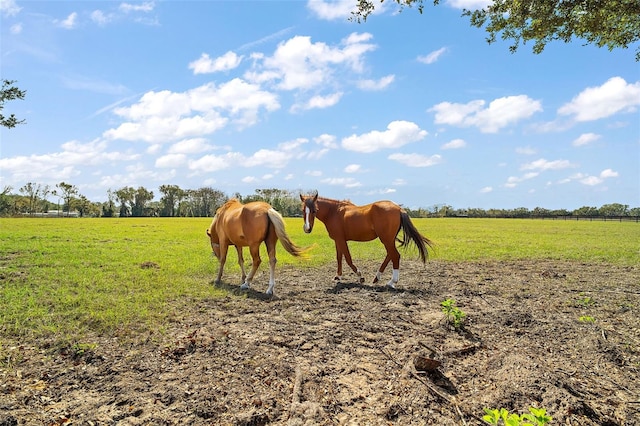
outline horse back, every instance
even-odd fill
[[[218,231],[221,238],[223,234],[225,239],[234,245],[239,246],[250,246],[261,243],[266,237],[268,232],[269,220],[267,212],[270,207],[269,204],[262,202],[254,202],[243,205],[239,204],[226,209],[218,219],[219,225]]]
[[[344,206],[341,210],[340,214],[341,218],[340,222],[343,229],[343,234],[346,240],[359,241],[370,241],[378,237],[385,238],[395,238],[400,228],[400,207],[396,204],[390,201],[378,201],[373,203],[361,206],[351,205]]]

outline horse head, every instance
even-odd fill
[[[302,202],[302,210],[304,221],[303,229],[305,233],[310,233],[313,229],[315,217],[318,210],[318,206],[317,202],[318,196],[317,190],[314,195],[310,196],[304,196],[300,193],[300,198]]]

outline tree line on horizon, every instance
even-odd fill
[[[52,212],[59,216],[99,217],[212,217],[218,208],[231,198],[235,198],[244,203],[255,201],[263,201],[270,204],[285,217],[296,217],[301,215],[300,191],[273,188],[255,189],[254,194],[244,195],[236,192],[230,196],[221,190],[210,187],[204,187],[197,189],[184,189],[176,185],[161,185],[158,189],[161,195],[159,200],[154,200],[155,193],[142,186],[136,188],[127,186],[114,190],[107,190],[107,200],[103,202],[93,202],[79,192],[76,186],[62,181],[52,188],[48,185],[30,182],[18,189],[18,194],[12,193],[13,188],[6,185],[0,193],[0,216],[7,217],[30,216],[39,216]],[[549,209],[538,207],[531,209],[524,207],[512,209],[455,208],[449,205],[436,205],[411,209],[403,206],[410,216],[416,218],[439,217],[471,217],[475,218],[492,217],[523,218],[576,216],[581,217],[640,217],[640,207],[630,208],[627,204],[611,203],[599,207],[584,206],[574,210],[560,209]]]

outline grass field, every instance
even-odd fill
[[[225,292],[211,285],[219,264],[212,256],[205,230],[210,224],[209,218],[45,219],[1,219],[0,224],[0,336],[18,338],[24,335],[49,336],[73,342],[87,333],[110,333],[127,336],[139,329],[162,329],[162,325],[173,316],[171,311],[194,300],[223,296]],[[416,219],[413,223],[437,245],[431,259],[454,262],[468,262],[486,260],[545,259],[624,265],[640,264],[640,223],[481,219]],[[287,218],[288,235],[300,246],[313,246],[306,259],[294,258],[278,246],[278,268],[287,265],[308,268],[336,261],[334,247],[321,223],[317,223],[312,234],[303,234],[301,218]],[[351,243],[352,256],[357,260],[382,260],[384,253],[380,242]],[[229,255],[223,281],[237,284],[240,276],[233,249]],[[403,255],[405,259],[416,255],[409,250]],[[268,268],[265,261],[260,270]]]

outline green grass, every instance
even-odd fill
[[[12,219],[0,218],[0,336],[17,338],[28,335],[53,336],[58,339],[74,341],[89,333],[128,335],[140,330],[162,330],[162,325],[180,316],[179,308],[193,302],[225,295],[224,291],[211,285],[219,265],[212,256],[205,230],[210,224],[210,218],[171,219],[167,218],[85,219]],[[489,260],[557,259],[630,265],[640,264],[640,223],[479,219],[415,219],[416,226],[437,244],[431,258],[452,262]],[[303,234],[301,218],[287,218],[287,232],[299,246],[313,246],[306,259],[294,258],[278,246],[278,269],[284,265],[306,268],[335,262],[335,249],[322,224],[318,222],[312,234]],[[350,243],[354,260],[382,260],[385,250],[378,241],[367,243]],[[235,250],[230,250],[223,280],[227,283],[240,284]],[[256,290],[266,290],[266,282],[256,282]],[[414,250],[403,254],[404,258],[416,258]],[[264,262],[260,270],[265,271],[268,264]]]
[[[414,221],[422,232],[437,243],[436,257],[444,260],[457,261],[535,259],[572,260],[586,262],[605,262],[624,265],[637,265],[640,261],[640,224],[632,222],[603,222],[515,219],[419,219]]]

